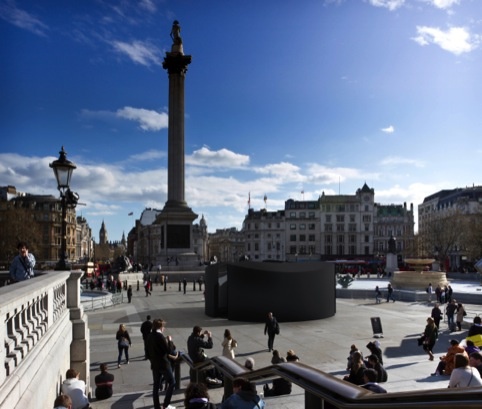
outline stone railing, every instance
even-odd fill
[[[82,272],[69,272],[49,271],[32,279],[0,288],[0,339],[4,342],[0,343],[0,355],[5,365],[0,371],[0,408],[23,408],[31,406],[35,402],[35,407],[52,407],[53,401],[58,394],[67,369],[73,368],[81,372],[80,376],[89,386],[89,337],[86,318],[80,303],[80,279]]]

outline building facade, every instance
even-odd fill
[[[291,199],[285,201],[285,210],[269,212],[264,209],[257,211],[250,209],[243,222],[246,255],[253,261],[297,261],[351,259],[373,260],[383,258],[388,250],[388,241],[392,235],[398,235],[397,244],[397,252],[403,254],[413,239],[414,232],[413,203],[409,208],[405,205],[382,205],[375,202],[375,190],[365,183],[354,195],[327,195],[323,192],[318,200],[298,201]]]
[[[213,262],[220,262],[227,263],[239,261],[245,254],[245,246],[244,233],[233,227],[232,228],[218,229],[215,232],[208,235],[208,261]]]
[[[36,195],[18,192],[14,186],[0,187],[0,251],[4,251],[0,258],[6,262],[11,259],[13,255],[17,254],[16,245],[17,241],[26,241],[36,258],[40,268],[44,265],[51,265],[59,259],[61,246],[62,230],[62,207],[60,199],[50,195]],[[89,254],[88,246],[92,239],[90,229],[85,219],[81,219],[81,226],[78,226],[75,208],[67,207],[66,212],[67,233],[66,240],[67,261],[76,262],[85,254]]]

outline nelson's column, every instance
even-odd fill
[[[162,67],[167,70],[169,78],[169,109],[168,132],[168,183],[167,200],[161,212],[156,219],[156,224],[161,224],[161,257],[177,257],[184,265],[198,262],[197,256],[193,253],[192,222],[198,217],[187,204],[185,200],[185,179],[184,124],[184,83],[187,67],[191,62],[191,55],[184,55],[179,23],[174,21],[170,35],[173,41],[171,52],[167,52]]]

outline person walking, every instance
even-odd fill
[[[159,391],[161,388],[162,380],[166,381],[167,386],[162,409],[176,409],[170,404],[175,386],[175,382],[168,356],[169,355],[168,342],[163,333],[165,329],[166,322],[161,319],[156,319],[153,321],[152,332],[149,334],[147,342],[148,356],[150,361],[153,378],[153,401],[155,409],[161,409],[159,395]]]
[[[19,254],[15,256],[10,266],[9,271],[10,277],[13,282],[18,282],[23,281],[29,279],[34,276],[34,269],[36,262],[35,258],[33,254],[29,252],[28,246],[26,242],[19,242],[17,247]]]
[[[393,294],[393,288],[390,283],[388,283],[387,290],[387,302],[389,302],[390,298],[394,303],[395,301]]]
[[[237,342],[233,338],[231,334],[229,329],[225,329],[223,342],[222,343],[223,350],[222,353],[223,356],[233,359],[235,359],[235,354],[234,350],[237,346]]]
[[[438,301],[434,306],[431,312],[431,316],[433,319],[437,328],[438,329],[439,329],[439,325],[443,314],[439,306],[439,305]]]
[[[458,331],[461,331],[462,329],[462,323],[464,318],[467,314],[464,307],[462,303],[458,303],[457,305],[456,318],[456,324]]]
[[[270,353],[273,349],[275,335],[279,334],[279,323],[278,323],[276,318],[274,317],[272,312],[269,312],[266,321],[264,331],[264,335],[268,334],[268,349]]]
[[[381,298],[382,294],[379,288],[379,286],[376,286],[375,290],[376,304],[380,304],[381,302]]]
[[[449,330],[451,332],[455,331],[456,327],[456,325],[454,319],[454,315],[457,309],[457,307],[456,300],[451,300],[449,304],[448,304],[446,308],[446,312]]]
[[[430,303],[432,301],[433,287],[431,283],[430,282],[427,288],[428,298],[428,302]]]
[[[141,325],[140,331],[142,335],[144,344],[144,349],[145,355],[144,360],[148,360],[147,341],[148,337],[152,330],[153,323],[152,323],[151,319],[151,315],[147,315],[146,320]]]
[[[434,361],[433,348],[438,338],[438,330],[432,317],[426,319],[427,324],[423,334],[424,339],[423,340],[423,348],[425,352],[429,355],[429,360]]]
[[[120,368],[120,364],[123,352],[124,352],[126,362],[124,363],[129,364],[129,348],[131,345],[131,340],[128,332],[124,324],[120,324],[118,330],[116,334],[116,338],[118,342],[118,368]]]

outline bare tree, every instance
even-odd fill
[[[466,255],[468,259],[474,261],[479,260],[482,256],[482,212],[477,212],[479,213],[468,215],[466,216],[465,227],[463,235],[461,239],[460,246],[460,251]]]
[[[445,265],[445,262],[450,254],[460,243],[466,229],[467,220],[464,215],[457,211],[449,213],[437,214],[427,223],[424,229],[420,234],[421,254],[422,257],[433,257],[439,262],[441,267]]]
[[[30,209],[9,205],[4,208],[0,213],[0,259],[3,264],[8,264],[17,253],[17,245],[19,241],[25,241],[29,246],[30,251],[38,258],[42,258],[42,247],[41,224],[35,219],[35,215]]]

